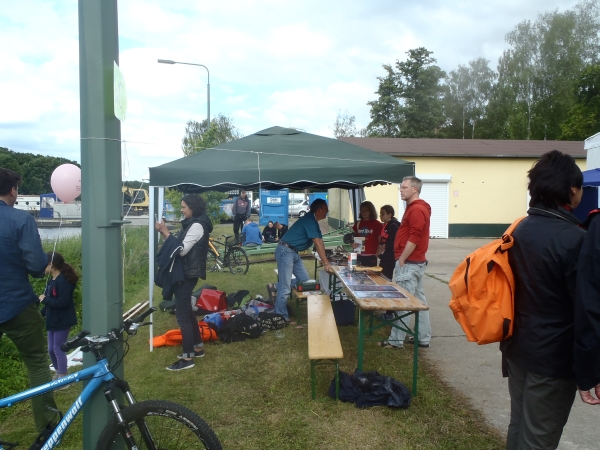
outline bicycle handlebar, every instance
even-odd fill
[[[157,310],[157,307],[152,307],[147,310],[138,316],[124,321],[119,329],[114,329],[109,334],[102,336],[92,336],[88,338],[87,336],[91,334],[88,330],[83,330],[60,346],[61,350],[64,352],[90,344],[98,344],[99,348],[104,343],[116,340],[125,332],[131,335],[136,334],[139,327],[149,324],[143,322],[145,318]]]
[[[61,344],[60,349],[64,352],[66,352],[70,350],[78,347],[81,346],[80,341],[90,334],[90,332],[86,330],[82,330],[82,331],[72,338],[66,341],[65,343]]]

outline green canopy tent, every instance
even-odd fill
[[[153,225],[154,216],[162,209],[162,188],[175,187],[186,193],[197,193],[212,190],[224,192],[240,189],[321,189],[340,188],[349,190],[355,218],[360,204],[365,199],[363,187],[391,183],[401,183],[403,177],[415,174],[414,163],[402,160],[341,141],[307,133],[292,128],[272,127],[242,138],[150,169],[150,202],[149,253],[155,254],[158,237]],[[153,303],[154,273],[154,258],[149,258],[149,292],[150,307]],[[152,351],[152,339],[153,331],[151,326],[150,348]]]
[[[290,128],[272,127],[242,138],[150,169],[150,186],[176,187],[186,192],[201,192],[210,190],[227,191],[238,189],[279,189],[283,188],[298,189],[327,189],[331,188],[354,189],[380,184],[400,183],[405,175],[414,175],[414,163],[398,159],[338,140],[315,135]]]

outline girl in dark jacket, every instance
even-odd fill
[[[181,223],[183,227],[176,238],[171,235],[164,222],[156,223],[155,228],[162,235],[163,239],[178,239],[182,248],[179,254],[182,259],[184,275],[184,281],[177,283],[173,287],[176,304],[176,318],[182,334],[182,341],[183,353],[178,356],[179,360],[166,368],[171,371],[177,371],[194,367],[193,358],[204,357],[204,351],[203,344],[196,317],[192,309],[191,296],[199,278],[206,279],[206,267],[209,235],[213,228],[211,220],[206,214],[206,205],[203,198],[194,194],[189,194],[184,196],[181,202],[181,212],[184,218]]]
[[[391,205],[384,205],[380,210],[380,219],[383,224],[383,228],[381,232],[380,245],[377,253],[380,259],[380,265],[382,268],[382,275],[391,281],[393,276],[393,272],[395,267],[394,244],[396,234],[400,225],[399,221],[394,217],[395,211]]]
[[[67,341],[71,327],[77,325],[77,319],[74,302],[74,291],[79,278],[72,266],[66,263],[62,255],[57,252],[47,253],[48,261],[46,273],[52,277],[45,290],[44,294],[39,296],[40,302],[44,305],[42,312],[46,320],[48,347],[48,352],[54,368],[56,372],[53,379],[58,379],[67,375],[67,355],[60,349],[60,345]]]
[[[273,243],[277,242],[276,234],[277,230],[274,226],[273,222],[271,221],[270,220],[263,230],[262,235],[264,239],[263,239],[265,243]]]

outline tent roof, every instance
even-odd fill
[[[600,186],[600,169],[596,168],[596,169],[587,170],[582,172],[583,174],[583,186]]]
[[[401,183],[403,177],[415,174],[414,163],[409,162],[337,140],[307,133],[292,128],[272,127],[242,138],[150,169],[150,185],[166,187],[177,186],[184,191],[199,192],[210,190],[225,191],[242,188],[251,189],[259,188],[268,189],[290,188],[294,189],[317,188],[321,189],[338,188],[349,189],[387,183]]]

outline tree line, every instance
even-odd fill
[[[447,73],[437,65],[432,51],[422,47],[409,50],[405,60],[383,65],[384,75],[378,78],[377,98],[367,103],[370,108],[370,122],[364,129],[357,129],[354,116],[339,112],[333,127],[334,136],[353,136],[418,138],[515,139],[582,140],[600,131],[600,8],[598,0],[582,0],[571,9],[561,13],[556,11],[540,14],[534,22],[525,19],[504,37],[508,46],[499,59],[496,70],[491,69],[489,60],[478,58]]]
[[[19,195],[37,195],[52,192],[50,181],[52,173],[58,166],[68,163],[79,166],[78,162],[58,157],[38,155],[27,153],[14,152],[4,147],[0,147],[0,167],[11,170],[21,175],[23,181],[19,187]]]

